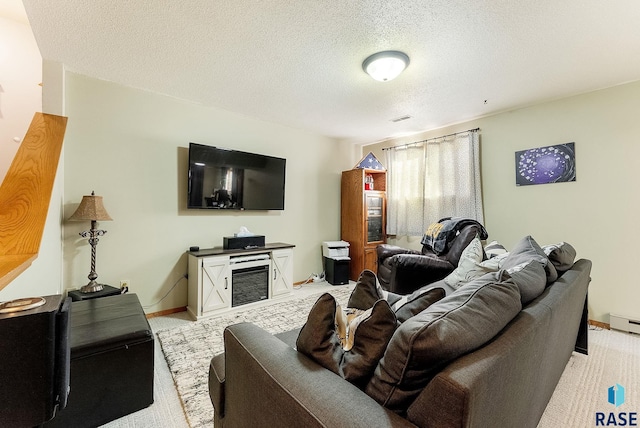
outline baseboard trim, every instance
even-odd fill
[[[589,325],[596,327],[599,327],[605,329],[610,330],[610,324],[598,321],[593,320],[589,320]]]
[[[181,307],[169,309],[157,312],[146,314],[146,318],[148,319],[156,317],[170,315],[176,313],[183,312],[187,310],[187,309],[186,305],[185,307]]]

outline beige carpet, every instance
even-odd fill
[[[640,413],[640,336],[612,330],[591,329],[589,333],[589,356],[573,353],[539,424],[538,428],[581,427],[596,427],[596,412],[603,412],[608,418],[609,412],[635,412]],[[608,388],[617,384],[625,387],[625,402],[617,408],[608,402]]]
[[[569,361],[552,398],[537,428],[596,427],[596,412],[603,412],[608,416],[609,412],[640,412],[640,336],[616,331],[593,329],[589,331],[589,356],[574,353]],[[272,305],[194,322],[157,332],[189,425],[193,427],[212,427],[213,411],[208,394],[208,365],[212,356],[222,350],[222,331],[226,325],[244,321],[253,322],[272,332],[286,331],[293,325],[303,325],[310,306],[317,300],[317,295],[293,300],[284,305],[276,302]],[[608,387],[621,384],[625,389],[625,403],[617,408],[607,402]],[[348,298],[350,287],[333,287],[332,293],[341,301]],[[152,424],[145,425],[139,420],[136,426],[174,426],[170,423],[163,425]],[[508,411],[497,404],[497,411]],[[156,399],[154,406],[163,405]]]

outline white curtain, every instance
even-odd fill
[[[479,132],[474,130],[416,143],[385,149],[387,164],[387,235],[422,236],[430,224],[444,217],[457,216],[471,218],[483,223],[479,152]]]

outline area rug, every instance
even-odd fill
[[[322,292],[307,297],[275,302],[271,304],[202,320],[177,328],[159,331],[157,335],[180,397],[189,424],[192,428],[213,427],[213,409],[208,392],[208,371],[211,358],[224,351],[223,340],[223,330],[229,325],[245,322],[251,322],[272,333],[279,333],[300,327],[306,322],[309,311]],[[353,286],[333,286],[330,291],[339,303],[346,305]]]

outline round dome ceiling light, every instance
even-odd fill
[[[389,81],[395,78],[408,66],[410,61],[408,55],[399,51],[383,51],[374,54],[366,58],[362,65],[364,71],[377,81]]]

